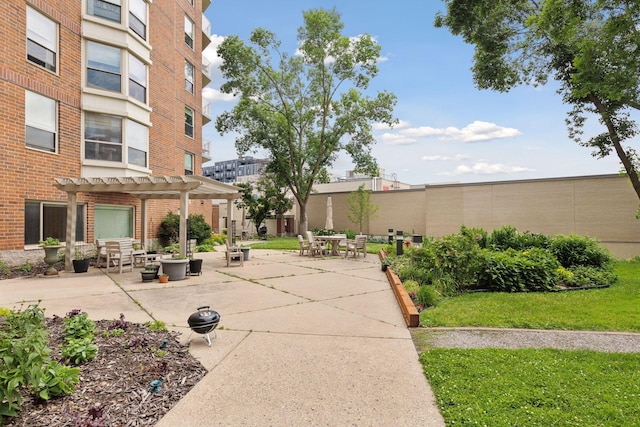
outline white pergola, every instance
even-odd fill
[[[240,188],[204,177],[193,175],[181,176],[153,176],[119,177],[56,178],[54,186],[67,193],[68,202],[67,209],[65,267],[68,271],[72,270],[72,257],[75,247],[77,204],[77,193],[126,193],[138,197],[141,201],[141,233],[143,243],[147,236],[147,201],[151,199],[180,199],[180,214],[179,237],[180,255],[186,256],[187,243],[188,199],[220,199],[227,200],[227,217],[230,224],[232,217],[232,200],[240,197]]]

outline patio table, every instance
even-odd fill
[[[330,248],[331,252],[331,255],[335,256],[339,256],[339,245],[340,241],[348,239],[345,234],[338,234],[334,235],[328,236],[319,235],[313,237],[316,239],[321,241],[325,241]]]

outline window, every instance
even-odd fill
[[[146,90],[147,72],[146,65],[136,57],[130,54],[129,57],[129,96],[130,96],[146,104]]]
[[[32,62],[50,71],[56,72],[57,41],[57,24],[31,7],[27,6],[27,59]]]
[[[185,61],[185,90],[193,95],[194,91],[194,66],[190,63],[187,61]]]
[[[26,138],[26,146],[51,152],[56,152],[57,111],[57,104],[55,100],[43,96],[29,91],[25,91],[25,122],[26,128],[25,132]]]
[[[193,138],[194,134],[194,110],[190,108],[185,106],[185,135],[186,135]]]
[[[133,207],[129,206],[99,205],[97,203],[94,207],[94,237],[97,239],[101,238],[124,237],[133,237],[134,223],[135,216]]]
[[[130,7],[129,20],[129,25],[130,29],[140,36],[141,38],[146,40],[147,6],[145,0],[130,0],[129,9]]]
[[[36,201],[25,201],[25,222],[24,231],[25,245],[36,244],[48,237],[58,238],[62,241],[66,240],[66,220],[67,206],[63,204],[58,204]],[[85,206],[80,204],[77,206],[76,227],[75,241],[84,241],[85,227]]]
[[[184,161],[185,165],[185,169],[184,174],[187,175],[193,175],[194,173],[194,155],[190,153],[185,153]]]
[[[94,16],[110,20],[119,23],[121,22],[121,0],[88,0],[87,7],[87,13]]]
[[[194,47],[194,24],[192,20],[187,16],[185,16],[184,21],[184,26],[185,26],[184,30],[185,34],[185,42],[192,50]]]
[[[121,92],[121,54],[120,49],[91,41],[87,43],[87,85],[93,87],[117,92]]]
[[[96,160],[103,160],[107,161],[122,162],[122,120],[120,117],[103,114],[85,112],[85,127],[84,131],[85,147],[85,159]]]
[[[127,135],[127,143],[128,163],[138,165],[143,167],[147,167],[148,137],[148,128],[145,126],[131,120],[127,120],[127,127],[126,131]]]

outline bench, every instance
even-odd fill
[[[140,266],[144,266],[147,260],[147,255],[145,250],[140,245],[140,241],[129,237],[120,237],[118,238],[106,238],[96,239],[96,246],[97,254],[96,267],[110,267],[107,263],[107,242],[118,242],[124,251],[125,255],[122,260],[122,264],[126,265],[130,264],[137,267]],[[138,245],[141,249],[134,249],[134,245]],[[131,250],[131,256],[127,253]]]

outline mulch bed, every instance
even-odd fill
[[[30,394],[24,392],[22,408],[17,418],[6,419],[9,426],[147,426],[156,424],[206,373],[206,369],[189,353],[188,347],[179,343],[177,333],[165,331],[151,331],[147,325],[126,322],[123,317],[120,321],[101,320],[96,322],[96,337],[94,342],[98,347],[97,358],[81,366],[80,380],[72,394],[45,402],[35,400]],[[59,360],[64,328],[62,318],[46,318],[52,359]],[[151,392],[150,382],[154,380],[162,380],[161,391]],[[113,331],[124,324],[127,328],[120,334]],[[159,349],[165,339],[167,348]]]

